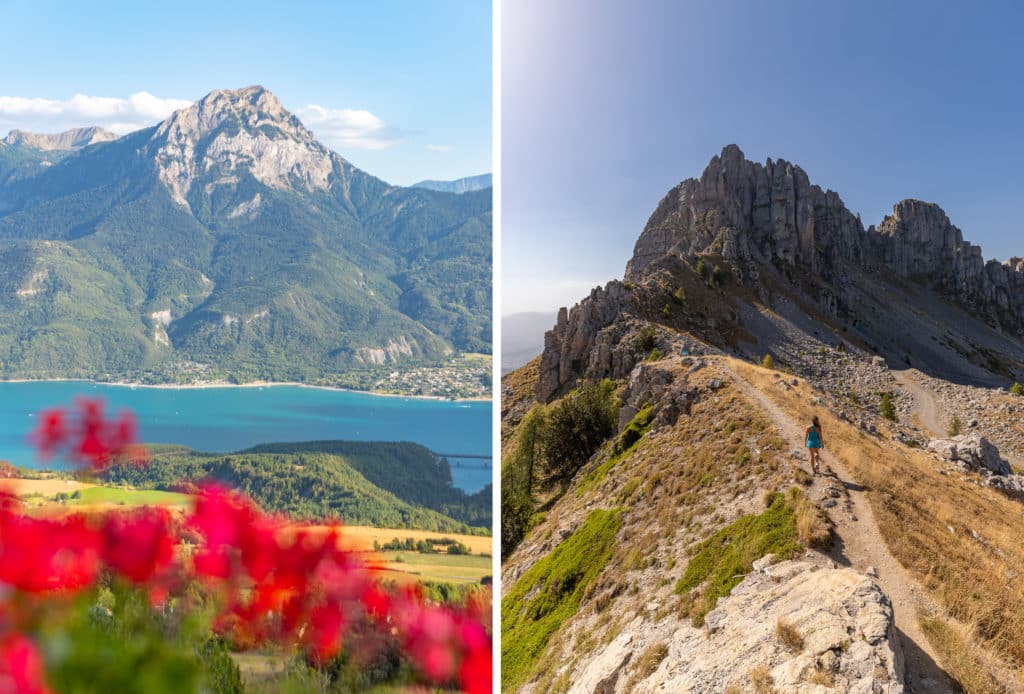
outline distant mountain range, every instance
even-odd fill
[[[555,323],[556,311],[549,312],[524,312],[507,315],[502,318],[502,332],[501,369],[503,374],[518,368],[540,355],[544,348],[544,334]]]
[[[352,371],[434,363],[457,351],[491,352],[491,190],[458,194],[390,185],[358,169],[322,144],[265,88],[216,90],[158,125],[117,138],[97,127],[46,136],[14,131],[0,142],[0,377],[138,377],[141,373],[158,380],[190,380],[215,376],[239,379],[308,380]]]
[[[412,187],[459,194],[487,189],[492,187],[492,174],[482,174],[474,176],[448,181],[425,180],[415,184]]]

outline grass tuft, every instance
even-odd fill
[[[929,642],[938,653],[944,666],[949,674],[958,681],[965,691],[974,694],[1002,694],[1009,690],[1000,682],[989,658],[985,658],[981,649],[975,644],[969,631],[952,625],[940,617],[919,611],[918,618],[921,628]]]
[[[803,650],[804,644],[804,640],[802,636],[794,625],[780,617],[777,621],[776,626],[776,635],[785,648],[789,651],[794,653],[798,653]]]
[[[764,667],[758,667],[753,669],[748,673],[754,690],[758,694],[775,694],[777,690],[775,689],[774,680],[768,669]]]
[[[625,687],[625,691],[633,691],[641,681],[649,677],[655,672],[661,663],[668,654],[668,647],[666,643],[662,642],[650,645],[639,657],[633,674]]]

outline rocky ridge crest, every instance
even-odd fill
[[[629,288],[655,284],[671,287],[686,272],[693,274],[701,259],[721,266],[735,286],[750,295],[739,300],[731,289],[726,292],[742,318],[722,314],[724,304],[690,311],[685,320],[664,320],[647,310],[646,317],[689,331],[720,348],[733,349],[693,322],[695,314],[762,332],[768,339],[752,339],[773,349],[790,343],[789,361],[845,341],[827,334],[846,326],[858,327],[851,344],[920,367],[911,354],[940,371],[960,370],[974,378],[1005,379],[1021,355],[1013,337],[1024,334],[1024,260],[1015,257],[1004,263],[983,259],[981,249],[968,243],[937,204],[903,199],[879,225],[865,229],[859,217],[850,212],[836,192],[813,185],[802,168],[782,159],[757,163],[747,160],[738,146],[730,145],[711,160],[701,177],[684,180],[662,199],[637,240],[622,281],[597,290],[566,314],[546,337],[536,395],[543,402],[577,377],[622,377],[632,364],[615,365],[615,334],[624,334],[621,317],[640,313]],[[972,327],[960,338],[951,313],[948,326],[937,312],[950,306],[971,316]],[[930,303],[921,303],[910,287],[927,289]],[[787,303],[791,309],[780,321],[777,309]],[[906,333],[892,330],[901,321]],[[670,316],[671,299],[662,310]],[[901,296],[898,308],[891,300]]]

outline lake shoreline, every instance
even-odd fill
[[[455,398],[437,395],[418,395],[354,389],[337,386],[320,386],[297,382],[257,381],[238,384],[225,381],[217,381],[182,384],[148,384],[126,381],[100,381],[84,378],[50,378],[46,379],[0,379],[0,384],[15,383],[84,383],[94,385],[171,390],[259,388],[286,386],[386,397],[455,402],[492,402],[493,398],[485,397]]]

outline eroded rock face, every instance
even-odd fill
[[[194,104],[176,112],[157,128],[148,146],[154,150],[159,176],[177,202],[186,206],[194,185],[203,183],[208,194],[216,187],[237,185],[240,176],[249,175],[268,187],[281,189],[300,186],[310,191],[327,189],[345,162],[316,141],[311,132],[292,114],[285,109],[274,95],[262,87],[254,86],[236,90],[216,90]]]
[[[692,406],[697,398],[697,389],[689,384],[686,378],[674,378],[672,372],[664,369],[655,363],[640,363],[635,366],[630,374],[628,383],[621,395],[624,404],[619,413],[619,430],[622,431],[645,404],[653,405],[653,425],[655,429],[673,425],[681,415],[689,414]]]
[[[603,377],[620,378],[628,374],[637,360],[630,350],[620,344],[627,329],[620,321],[629,306],[628,292],[620,281],[611,281],[603,288],[595,288],[588,298],[573,307],[571,311],[561,308],[554,328],[546,333],[544,350],[542,354],[536,396],[539,402],[545,402],[563,385],[581,377]]]
[[[700,178],[687,179],[667,193],[649,219],[626,267],[625,280],[641,287],[684,262],[692,267],[696,258],[710,254],[728,264],[728,274],[756,293],[767,306],[773,304],[766,273],[791,283],[824,312],[856,326],[863,319],[877,344],[891,343],[890,327],[870,300],[866,309],[864,289],[857,284],[876,275],[903,278],[935,290],[941,298],[954,300],[990,326],[999,326],[1012,337],[1024,333],[1024,259],[1012,258],[1005,263],[983,260],[980,248],[968,244],[938,205],[915,200],[900,201],[878,226],[865,230],[859,217],[848,210],[837,193],[813,185],[800,167],[780,159],[759,164],[747,160],[737,146],[729,145],[713,158]],[[616,338],[623,332],[610,324],[610,317],[621,314],[625,306],[623,284],[614,283],[596,292],[564,315],[546,339],[538,397],[543,401],[575,377],[622,377],[632,365],[627,358],[617,363]],[[697,306],[688,320],[705,320],[706,324],[692,324],[694,331],[712,333],[715,320],[738,320],[724,315],[702,316]],[[748,312],[756,324],[762,318]]]
[[[729,145],[710,162],[700,179],[687,179],[667,194],[649,219],[635,246],[633,257],[627,265],[626,279],[637,280],[651,264],[668,254],[686,258],[711,250],[717,251],[743,274],[752,261],[765,262],[776,257],[791,264],[800,264],[816,274],[830,275],[840,257],[859,258],[866,238],[859,218],[849,212],[837,194],[811,184],[803,169],[784,160],[768,160],[762,165],[746,160],[738,146]]]
[[[905,278],[921,278],[955,296],[965,303],[1010,312],[1019,318],[1024,311],[1024,259],[1012,258],[1004,263],[992,260],[985,262],[980,248],[964,241],[961,230],[953,225],[939,205],[915,200],[904,200],[894,206],[892,215],[887,216],[879,225],[868,230],[873,259]]]
[[[865,230],[859,217],[850,212],[836,193],[813,185],[800,167],[781,159],[768,161],[763,165],[748,161],[738,147],[730,145],[713,158],[699,179],[686,179],[664,197],[642,231],[626,270],[626,279],[635,281],[643,277],[644,271],[666,256],[689,258],[708,252],[718,253],[735,268],[741,278],[756,279],[758,263],[777,261],[801,268],[832,283],[842,280],[839,260],[846,260],[868,272],[883,267],[902,277],[922,280],[972,306],[977,306],[1003,321],[1017,325],[1024,314],[1024,259],[1012,258],[1004,263],[983,260],[980,248],[967,242],[938,205],[911,199],[900,201],[878,226]]]
[[[632,692],[725,692],[731,687],[752,692],[751,673],[761,668],[771,676],[776,692],[822,692],[810,679],[816,672],[827,673],[833,683],[833,691],[895,694],[903,691],[903,658],[895,638],[891,603],[872,578],[848,568],[831,568],[813,560],[794,560],[766,566],[762,563],[707,615],[704,630],[683,625],[666,641],[667,655],[652,674],[633,686]],[[644,625],[632,624],[579,672],[570,691],[588,694],[648,647]],[[794,628],[804,644],[799,649],[784,646],[776,630],[780,619]],[[626,692],[626,677],[615,680],[614,691]]]

